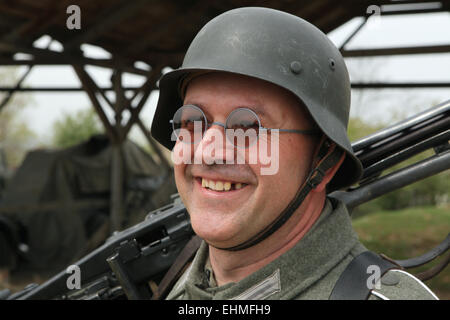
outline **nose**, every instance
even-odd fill
[[[194,163],[202,163],[210,165],[215,164],[221,164],[228,163],[234,159],[234,148],[232,144],[226,139],[225,130],[225,125],[220,122],[212,122],[208,127],[204,133],[201,140],[196,147],[194,155]]]

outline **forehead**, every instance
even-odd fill
[[[238,107],[247,107],[253,110],[263,117],[276,121],[285,118],[302,116],[303,111],[299,100],[293,94],[282,88],[268,82],[262,80],[241,75],[221,72],[213,72],[195,77],[188,83],[184,100],[184,104],[196,104],[210,114],[223,113],[225,115]]]

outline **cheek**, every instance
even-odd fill
[[[187,181],[185,173],[186,173],[186,164],[181,164],[179,165],[175,165],[174,168],[174,173],[176,185],[179,193],[182,194],[186,191],[187,187]]]
[[[281,137],[278,146],[278,156],[275,160],[272,156],[272,161],[278,161],[278,171],[272,175],[264,175],[260,176],[260,180],[264,182],[272,192],[274,192],[281,201],[279,202],[287,202],[291,201],[300,186],[304,181],[308,174],[312,155],[311,147],[296,137]]]
[[[258,159],[261,160],[256,164],[250,164],[251,169],[257,176],[258,183],[255,196],[255,205],[258,209],[258,219],[272,220],[275,215],[285,208],[295,195],[304,178],[306,171],[301,163],[303,157],[300,146],[294,141],[285,140],[279,142],[278,148],[278,152],[270,152],[272,146],[268,142],[268,152],[262,162],[261,161],[264,156],[260,154]]]

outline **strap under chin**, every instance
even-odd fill
[[[312,170],[305,181],[300,187],[296,195],[286,208],[274,221],[261,231],[251,238],[243,243],[229,248],[217,248],[222,250],[235,251],[242,250],[253,246],[267,238],[277,230],[288,220],[301,204],[312,189],[318,186],[322,181],[327,171],[333,167],[341,158],[344,152],[341,148],[336,147],[334,143],[330,144],[325,138],[321,142],[317,155],[320,160]]]

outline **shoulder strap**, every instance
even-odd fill
[[[329,298],[331,300],[364,300],[368,299],[372,288],[369,288],[367,281],[372,275],[372,273],[368,272],[368,268],[373,265],[379,267],[380,271],[379,275],[380,279],[385,273],[391,269],[400,269],[400,267],[389,261],[384,259],[379,255],[370,251],[365,251],[354,258],[346,268],[339,278],[335,285]]]
[[[174,284],[178,280],[186,266],[193,258],[195,254],[199,248],[202,240],[199,236],[194,236],[186,245],[182,250],[159,284],[158,289],[156,293],[152,298],[152,300],[161,300],[165,298]]]
[[[321,142],[318,152],[319,161],[311,171],[306,179],[299,188],[294,198],[275,220],[251,238],[240,244],[229,248],[222,248],[216,247],[219,249],[233,251],[243,250],[259,243],[274,233],[287,221],[302,203],[312,189],[316,188],[322,181],[326,174],[326,172],[338,163],[344,153],[343,149],[339,148],[335,143],[330,143],[324,135]]]

